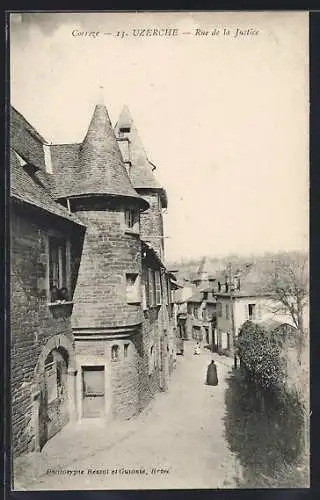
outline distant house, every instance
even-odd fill
[[[216,321],[216,311],[215,284],[215,278],[209,274],[207,258],[203,258],[196,273],[191,281],[193,285],[192,294],[186,301],[187,305],[186,312],[186,338],[202,342],[212,348],[216,345],[215,331]]]
[[[193,289],[189,281],[184,279],[184,280],[176,282],[177,286],[173,293],[173,301],[175,305],[176,327],[176,337],[179,339],[187,339],[186,327],[187,313],[187,300],[192,294]]]
[[[257,263],[245,266],[234,275],[231,284],[226,272],[217,277],[216,307],[217,327],[217,341],[218,351],[227,354],[231,354],[233,343],[232,345],[233,326],[235,331],[235,336],[237,337],[240,329],[244,322],[248,320],[259,323],[272,320],[276,320],[292,324],[292,319],[289,314],[282,314],[275,312],[274,301],[266,294],[262,292],[263,269],[261,264]]]

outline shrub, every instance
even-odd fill
[[[285,374],[281,354],[280,344],[274,336],[269,335],[267,331],[259,325],[246,321],[240,331],[237,345],[239,357],[243,366],[252,380],[265,389],[271,388],[276,389],[282,389],[283,387]]]

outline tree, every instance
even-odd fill
[[[309,291],[308,268],[308,258],[306,254],[298,253],[294,253],[280,254],[270,262],[273,264],[264,272],[263,279],[264,282],[262,292],[272,300],[271,311],[277,314],[289,315],[293,323],[297,330],[299,346],[299,353],[301,354],[304,347],[307,335],[307,329],[304,323],[304,316],[308,303]]]

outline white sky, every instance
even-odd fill
[[[157,177],[167,190],[169,202],[165,223],[167,260],[213,256],[308,248],[308,20],[307,13],[160,13],[28,14],[21,25],[18,17],[13,18],[11,34],[11,102],[38,130],[48,140],[54,142],[80,142],[85,135],[97,97],[99,84],[104,86],[106,105],[114,125],[124,103],[129,106],[150,160],[157,165]],[[230,27],[232,36],[199,37],[181,35],[174,39],[156,38],[135,38],[130,35],[133,27],[178,27],[180,32],[199,28]],[[74,28],[107,32],[125,29],[130,34],[124,41],[115,37],[75,38],[70,34]],[[259,35],[238,39],[232,35],[235,27],[259,29]]]

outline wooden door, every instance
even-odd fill
[[[105,416],[105,374],[103,366],[91,366],[89,367],[83,367],[82,370],[83,396],[83,418],[97,418]]]
[[[48,408],[47,399],[46,386],[47,385],[43,384],[40,391],[39,398],[38,414],[39,432],[39,446],[41,450],[48,440]]]

